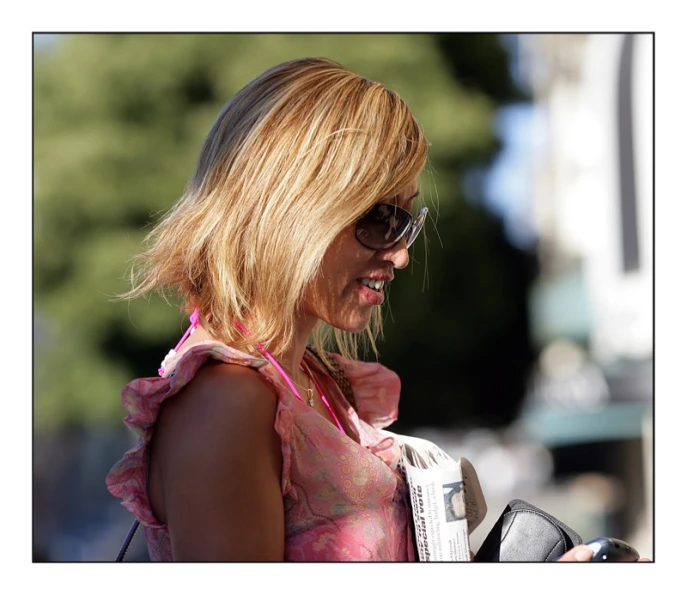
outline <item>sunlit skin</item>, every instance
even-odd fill
[[[341,231],[325,254],[322,264],[321,273],[314,283],[307,289],[300,324],[310,332],[318,319],[323,320],[333,327],[350,332],[360,332],[367,326],[374,305],[362,298],[358,279],[364,277],[385,280],[385,285],[393,279],[395,269],[403,269],[409,264],[409,256],[404,239],[388,250],[373,250],[362,245],[355,237],[355,224]],[[410,211],[417,192],[417,185],[413,184],[393,198],[384,200]]]
[[[309,386],[309,379],[300,366],[310,334],[317,322],[321,320],[336,328],[350,332],[359,332],[365,329],[370,320],[374,305],[365,300],[363,288],[358,281],[361,277],[383,278],[390,282],[394,275],[394,269],[404,269],[410,261],[405,239],[388,250],[373,250],[362,245],[355,237],[355,223],[340,232],[328,249],[322,261],[321,274],[308,289],[301,309],[296,318],[296,328],[293,342],[280,359],[280,363],[299,386]],[[417,183],[413,183],[396,195],[379,201],[395,204],[409,211],[418,192]],[[314,408],[326,418],[333,422],[329,413],[320,401],[316,400]]]

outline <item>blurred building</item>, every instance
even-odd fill
[[[582,493],[581,501],[568,500],[568,505],[598,512],[599,523],[589,530],[632,539],[640,551],[652,555],[653,370],[653,36],[648,34],[540,34],[519,36],[518,63],[533,92],[538,153],[534,157],[532,215],[538,238],[541,275],[531,296],[532,330],[541,352],[521,420],[528,434],[552,450],[555,477],[569,479],[568,495]]]

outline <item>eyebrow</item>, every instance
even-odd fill
[[[392,197],[387,201],[395,204],[398,205],[401,203],[407,203],[418,197],[420,195],[420,191],[418,190],[412,195],[406,199],[402,200],[401,201],[400,195],[396,195]]]
[[[420,191],[419,190],[409,197],[404,201],[403,200],[403,204],[410,205],[411,202],[420,195]]]

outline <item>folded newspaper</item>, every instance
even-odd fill
[[[485,499],[474,468],[468,460],[461,457],[457,462],[434,443],[424,439],[386,432],[392,435],[402,443],[401,468],[408,484],[412,508],[417,550],[420,561],[471,561],[469,536],[485,517],[487,510]]]

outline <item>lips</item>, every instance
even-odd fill
[[[372,305],[380,305],[384,302],[385,296],[383,290],[375,290],[363,284],[360,279],[356,279],[356,284],[359,292],[362,298],[367,304]]]

